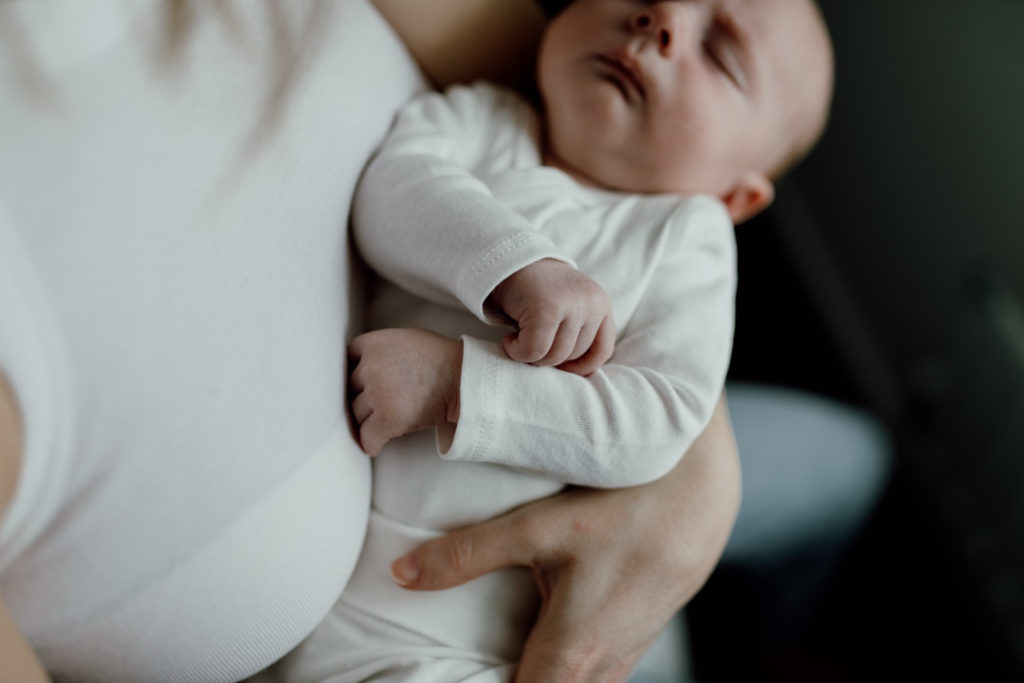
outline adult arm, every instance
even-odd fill
[[[22,436],[19,417],[13,392],[2,373],[0,373],[0,522],[13,497],[20,469],[22,447]],[[22,635],[0,596],[0,661],[3,665],[5,679],[34,683],[48,680],[41,665]]]
[[[401,37],[424,71],[438,87],[481,78],[527,89],[532,78],[535,57],[545,19],[538,3],[533,0],[436,0],[413,2],[405,0],[372,0],[378,9]]]
[[[611,683],[624,681],[674,613],[689,601],[707,579],[720,556],[738,512],[740,493],[738,455],[723,395],[708,426],[679,463],[665,478],[641,487],[600,491],[577,489],[526,505],[504,516],[454,532],[425,545],[394,563],[394,572],[406,588],[421,590],[443,589],[510,565],[530,568],[539,584],[544,604],[527,643],[518,671],[517,681]]]

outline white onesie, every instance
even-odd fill
[[[432,432],[415,433],[389,443],[374,462],[373,508],[368,539],[353,579],[327,621],[285,664],[292,680],[388,680],[403,681],[508,680],[538,603],[531,577],[523,570],[500,571],[451,590],[428,594],[396,588],[389,574],[390,561],[440,532],[489,518],[534,499],[555,493],[568,483],[596,487],[624,487],[652,481],[670,471],[704,428],[721,393],[731,349],[735,273],[733,228],[723,204],[711,197],[625,194],[582,186],[563,172],[541,164],[539,121],[532,108],[513,94],[483,83],[424,95],[405,108],[357,191],[354,230],[360,251],[379,275],[369,309],[369,327],[419,327],[464,340],[459,421],[451,448],[442,453]],[[483,307],[488,294],[508,275],[544,257],[568,260],[603,286],[612,300],[618,340],[613,359],[589,377],[513,362],[504,355],[498,340],[509,330]]]

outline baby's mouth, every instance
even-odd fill
[[[641,74],[635,63],[628,56],[614,53],[596,55],[595,60],[602,66],[601,75],[614,85],[619,88],[624,98],[631,102],[645,99],[646,94]]]

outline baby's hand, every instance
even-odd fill
[[[459,413],[459,384],[461,373],[461,342],[420,329],[386,329],[360,335],[349,345],[349,355],[356,364],[349,378],[352,411],[358,427],[361,448],[371,456],[377,455],[385,444],[392,439],[422,429],[457,422]]]
[[[491,296],[492,303],[518,325],[518,330],[506,336],[502,345],[512,360],[544,366],[556,366],[563,370],[586,376],[601,367],[612,355],[615,342],[615,330],[610,300],[604,289],[593,280],[565,263],[552,259],[543,259],[512,274],[496,287]]]

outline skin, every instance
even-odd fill
[[[0,521],[13,497],[20,469],[23,438],[19,415],[14,395],[5,377],[0,373]],[[10,679],[30,683],[48,680],[41,665],[19,631],[2,598],[0,598],[0,660],[3,664],[4,676]]]
[[[516,322],[518,329],[503,338],[503,348],[511,360],[542,366],[554,366],[586,377],[602,366],[613,354],[615,343],[615,328],[610,300],[606,292],[592,279],[563,262],[552,259],[543,259],[514,273],[497,286],[491,296],[495,308]]]
[[[761,210],[773,199],[772,172],[801,140],[812,135],[830,96],[831,50],[820,16],[809,0],[578,0],[552,21],[541,44],[538,72],[547,136],[547,162],[571,173],[583,182],[628,192],[707,193],[722,199],[737,224]]]
[[[570,681],[623,682],[673,614],[693,597],[716,565],[736,517],[740,496],[738,455],[724,398],[718,403],[708,426],[674,470],[657,482],[628,489],[601,491],[573,491],[528,504],[505,516],[446,535],[397,560],[392,567],[397,582],[411,590],[443,589],[504,566],[528,566],[539,579],[545,605],[522,654],[517,681]],[[412,18],[400,0],[374,0],[377,5],[439,88],[466,76],[453,77],[452,62],[472,63],[476,76],[494,75],[493,65],[508,62],[527,65],[532,57],[531,40],[507,42],[505,35],[540,36],[544,21],[533,0],[480,0],[471,4],[458,0],[431,3],[435,11]],[[466,44],[426,39],[457,23],[466,33],[487,35],[488,40]],[[502,31],[488,31],[484,23],[473,21],[485,4],[506,15]]]
[[[523,654],[519,672],[520,681],[623,681],[672,614],[696,593],[717,561],[734,522],[739,502],[738,456],[724,400],[717,405],[710,424],[672,473],[647,486],[611,491],[574,491],[530,504],[504,517],[450,534],[426,545],[403,560],[416,568],[416,577],[404,584],[412,590],[450,587],[498,567],[528,565],[542,583],[546,603]],[[438,0],[428,3],[409,3],[404,0],[374,0],[437,85],[483,76],[514,84],[517,74],[529,73],[544,18],[532,0]],[[16,483],[22,450],[22,433],[14,396],[7,384],[0,380],[0,515],[5,508]],[[13,679],[27,682],[48,680],[0,600],[0,660]],[[467,42],[466,35],[481,37]]]
[[[502,517],[454,532],[427,544],[393,563],[393,572],[400,585],[413,590],[437,590],[459,584],[485,573],[512,565],[530,568],[542,594],[542,608],[522,654],[516,680],[522,683],[567,682],[610,683],[625,681],[671,617],[698,592],[719,559],[738,511],[740,497],[738,456],[724,397],[718,403],[708,427],[672,472],[656,482],[640,487],[610,490],[574,489],[554,497],[532,502]]]
[[[539,42],[546,20],[539,6],[532,0],[430,0],[426,2],[411,2],[407,0],[371,0],[409,48],[427,76],[439,87],[482,78],[523,89],[529,89]]]
[[[811,0],[576,0],[547,26],[539,51],[538,82],[544,104],[545,162],[566,171],[582,183],[633,193],[711,194],[720,197],[736,224],[763,210],[775,197],[771,175],[818,136],[831,94],[832,53],[826,30]],[[600,287],[565,264],[552,262],[529,265],[501,284],[492,295],[493,305],[518,327],[503,342],[510,359],[590,375],[612,356],[615,334],[610,304]],[[437,59],[445,77],[459,74],[448,61]],[[505,20],[518,16],[515,3],[504,6]],[[425,29],[422,23],[408,24],[415,40]]]

